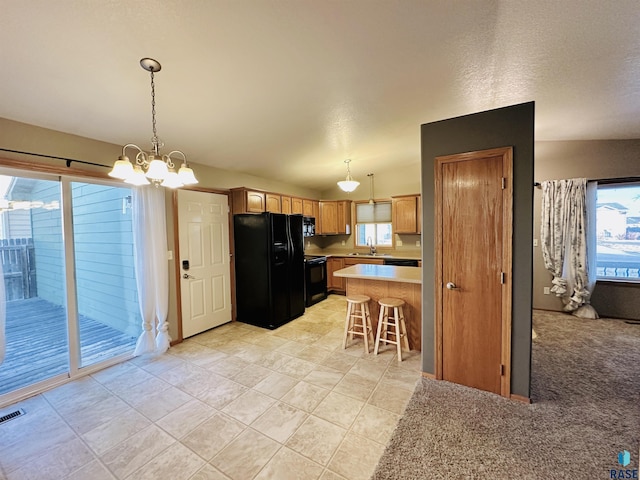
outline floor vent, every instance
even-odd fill
[[[25,411],[23,409],[19,409],[1,417],[0,418],[0,424],[2,424],[20,416],[25,415]]]

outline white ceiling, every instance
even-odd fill
[[[536,101],[536,140],[621,139],[640,138],[640,9],[637,0],[509,0],[139,0],[0,0],[0,117],[122,145],[131,142],[147,148],[151,134],[150,78],[137,62],[144,57],[156,58],[164,67],[156,76],[157,131],[168,149],[183,149],[190,161],[253,174],[319,190],[330,189],[346,174],[343,160],[350,157],[353,176],[365,182],[365,175],[420,162],[420,124],[523,102]]]

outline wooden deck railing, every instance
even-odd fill
[[[4,276],[6,301],[18,300],[31,298],[37,296],[35,252],[32,238],[22,238],[20,239],[0,239],[0,259]]]

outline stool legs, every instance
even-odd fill
[[[374,350],[374,354],[378,354],[380,343],[391,344],[396,345],[398,358],[399,363],[402,361],[402,350],[410,351],[409,347],[403,308],[402,306],[395,306],[381,305]],[[394,340],[389,339],[389,335],[393,336]],[[393,314],[390,318],[390,312],[391,308]],[[390,332],[389,328],[393,329]]]
[[[363,337],[365,352],[369,353],[370,344],[374,343],[374,339],[370,315],[368,301],[357,301],[359,302],[348,301],[347,312],[345,322],[345,327],[343,341],[343,349],[347,348],[347,342],[352,343],[355,334]]]

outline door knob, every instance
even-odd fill
[[[197,278],[187,273],[184,273],[182,277],[184,279],[194,279]]]
[[[458,288],[455,283],[451,282],[449,282],[446,284],[446,288],[450,290],[453,290]]]

